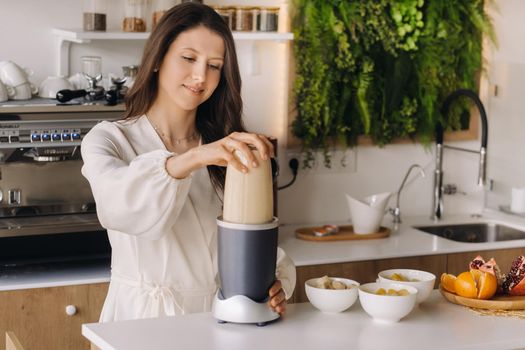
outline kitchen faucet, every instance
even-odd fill
[[[443,144],[443,126],[438,122],[436,129],[436,163],[434,175],[432,219],[437,220],[441,219],[443,212],[443,172],[442,168],[443,156],[443,148],[480,154],[479,166],[478,185],[483,186],[486,180],[486,162],[487,144],[488,126],[486,112],[484,107],[478,96],[474,91],[465,89],[458,89],[449,95],[444,101],[441,112],[444,117],[448,116],[449,107],[454,100],[462,96],[470,98],[474,103],[478,109],[480,115],[482,128],[481,137],[481,146],[479,151],[450,146]]]
[[[396,203],[396,207],[394,208],[390,208],[389,211],[393,216],[393,222],[396,223],[401,223],[400,208],[400,195],[403,188],[408,177],[412,170],[412,169],[417,168],[420,170],[420,174],[424,179],[425,175],[424,169],[419,165],[417,164],[412,164],[409,168],[397,192]]]

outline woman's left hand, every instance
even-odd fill
[[[282,315],[286,312],[286,299],[284,291],[281,284],[280,280],[276,280],[269,290],[270,301],[269,299],[268,303],[272,310]]]

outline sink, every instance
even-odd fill
[[[492,223],[476,223],[472,224],[459,224],[447,225],[423,226],[413,227],[416,229],[451,240],[461,242],[475,243],[504,241],[513,240],[525,239],[525,231],[524,231],[500,224]]]

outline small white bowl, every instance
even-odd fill
[[[388,269],[390,270],[385,270],[378,273],[379,282],[399,283],[400,284],[415,287],[418,291],[416,303],[418,304],[426,300],[430,295],[434,287],[436,276],[429,272],[419,270],[409,269]],[[392,280],[391,276],[395,273],[399,274],[411,280],[416,279],[419,281],[400,281]]]
[[[417,290],[415,287],[394,283],[377,282],[364,284],[359,287],[359,296],[360,302],[365,312],[371,316],[375,321],[390,323],[397,322],[410,313],[416,304]],[[374,293],[380,288],[384,288],[385,290],[392,289],[398,291],[402,289],[407,290],[409,294],[404,296],[400,296],[378,295]]]
[[[342,282],[348,286],[353,286],[349,289],[339,290],[316,288],[316,283],[319,278],[308,279],[305,283],[305,291],[309,301],[315,307],[321,311],[327,313],[336,313],[344,311],[353,305],[357,301],[359,283],[353,280],[343,278],[329,277],[333,280]]]
[[[351,219],[353,227],[353,231],[357,234],[367,234],[376,232],[379,230],[381,221],[385,213],[386,206],[391,195],[391,193],[389,192],[371,195],[360,200],[354,198],[347,194],[346,193],[347,201],[349,206]]]
[[[66,89],[73,89],[73,85],[64,77],[58,76],[49,76],[42,82],[39,88],[39,96],[45,98],[51,98],[55,99],[58,91]]]

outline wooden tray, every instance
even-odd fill
[[[498,295],[488,300],[482,300],[463,297],[457,295],[444,290],[440,284],[440,291],[444,298],[450,302],[455,304],[460,305],[466,306],[474,308],[494,310],[520,310],[525,309],[525,296]]]
[[[378,232],[367,234],[357,234],[353,232],[353,225],[349,225],[345,226],[339,226],[339,232],[334,234],[329,235],[320,237],[314,234],[314,230],[321,227],[312,227],[300,228],[295,231],[296,237],[300,239],[312,241],[331,241],[354,240],[375,239],[388,237],[390,234],[390,229],[386,227],[381,226]]]

